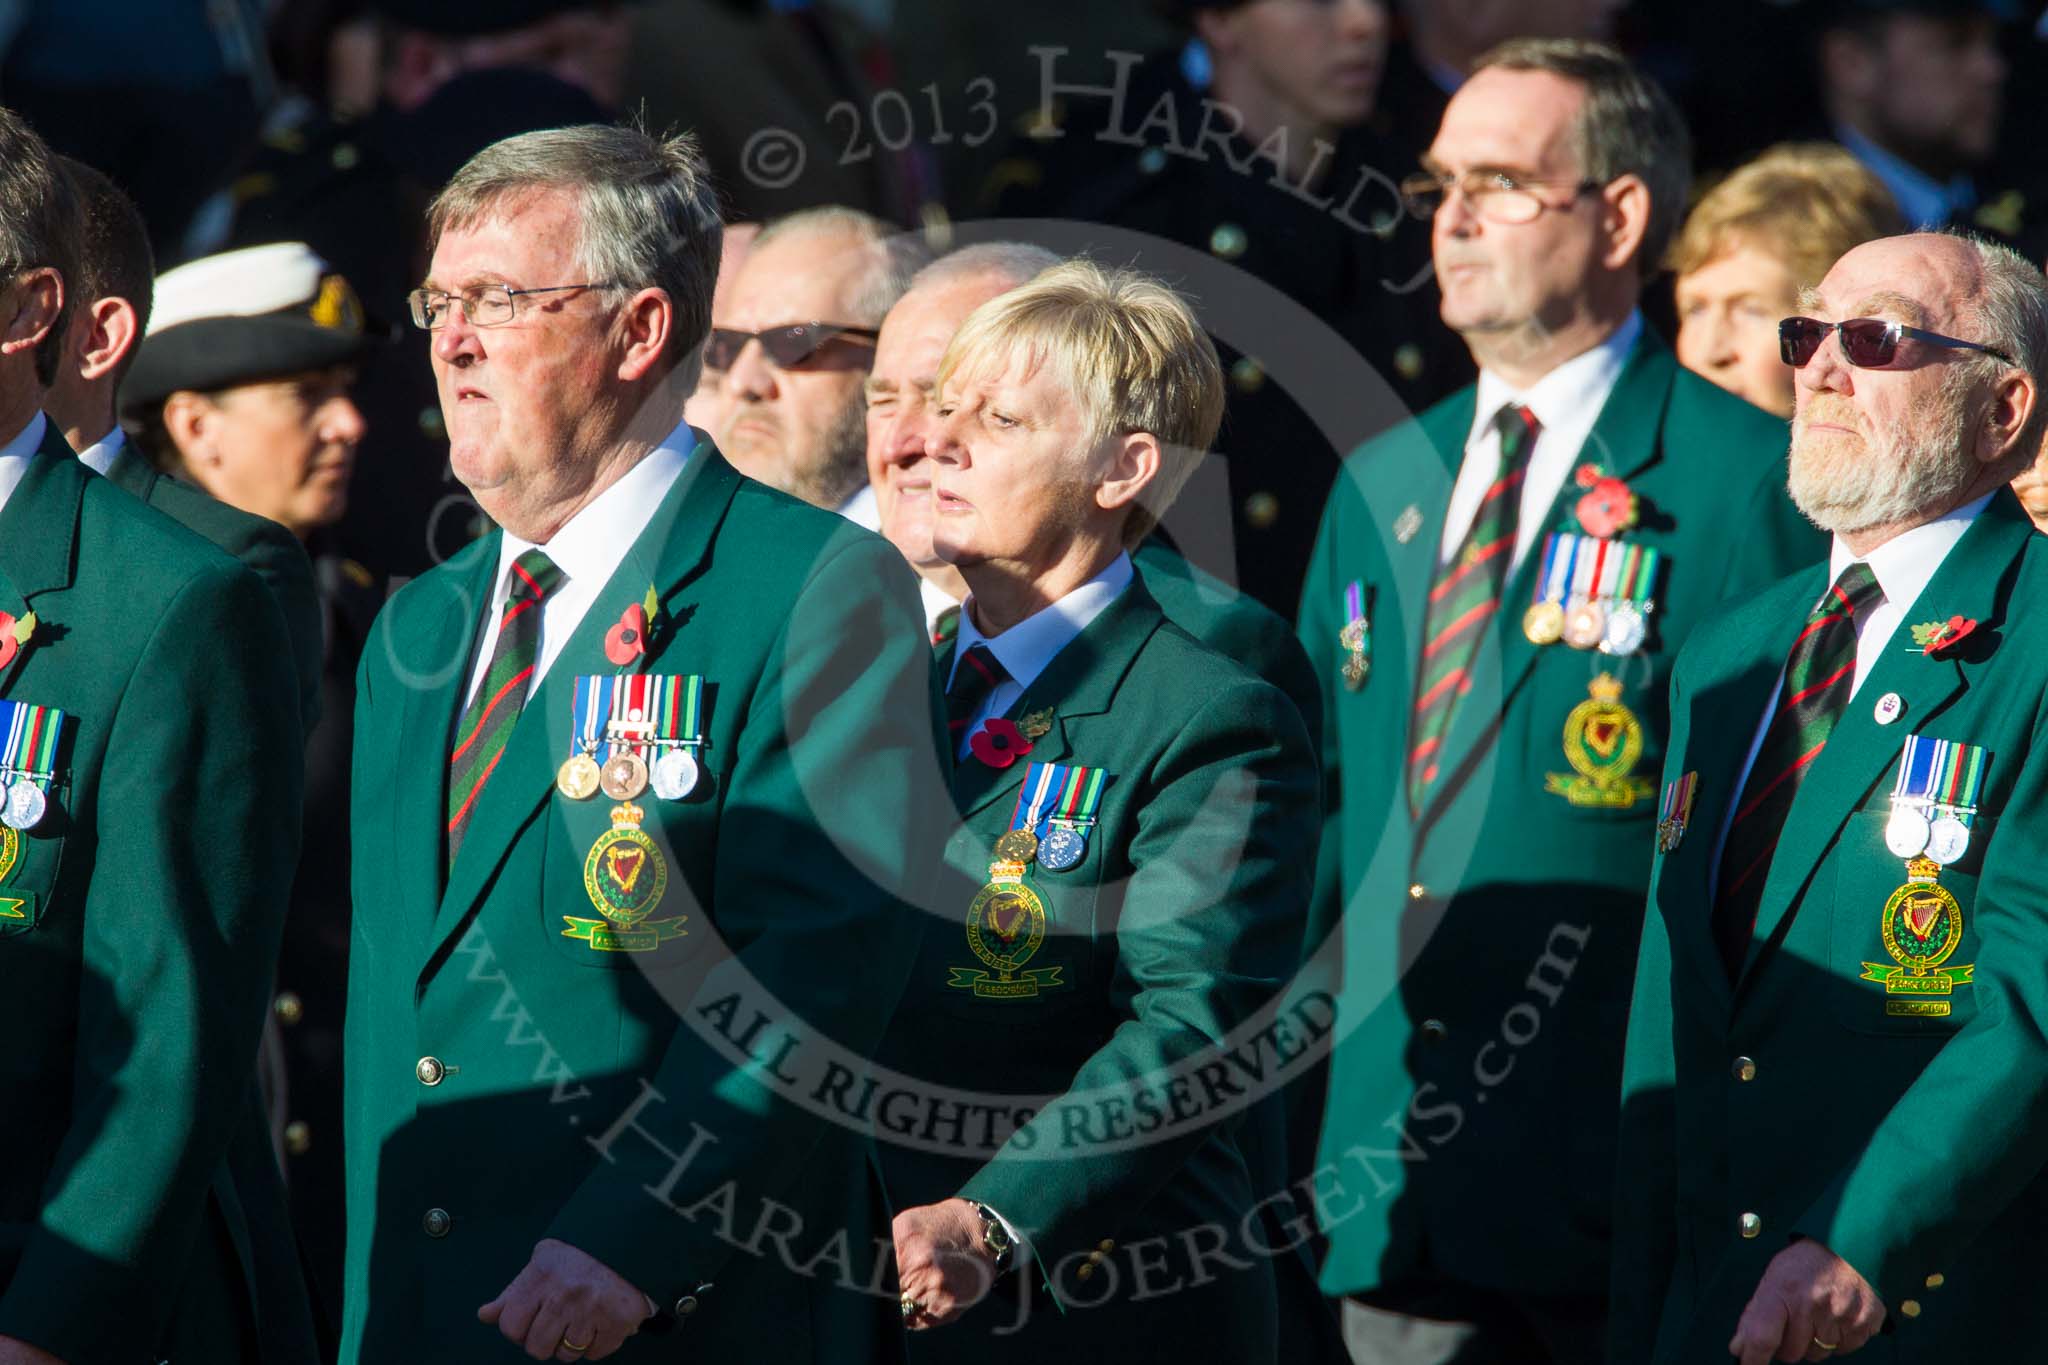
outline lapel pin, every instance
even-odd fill
[[[1902,716],[1905,709],[1905,702],[1897,692],[1887,692],[1876,702],[1873,712],[1875,721],[1881,725],[1891,724]]]
[[[1419,505],[1411,504],[1399,514],[1392,526],[1398,544],[1406,545],[1411,542],[1422,526],[1423,518]]]

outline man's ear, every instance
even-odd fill
[[[163,412],[164,425],[186,466],[194,470],[220,463],[212,436],[218,413],[212,401],[196,392],[182,390],[172,394],[164,403]]]
[[[674,310],[666,291],[652,288],[638,292],[621,310],[618,324],[624,347],[619,363],[618,378],[625,383],[643,379],[660,360],[667,348],[674,324]]]
[[[1163,449],[1157,437],[1147,432],[1132,432],[1113,438],[1105,477],[1097,487],[1095,497],[1097,505],[1104,510],[1115,510],[1135,505],[1144,490],[1158,477],[1163,461]]]
[[[77,360],[80,376],[89,382],[96,382],[112,374],[140,343],[139,319],[133,306],[124,298],[106,297],[95,301],[78,319],[81,338]]]
[[[1974,455],[1982,464],[1999,465],[2011,456],[2029,425],[2040,396],[2032,376],[2016,367],[2004,368],[1986,411],[1981,428],[1975,435]]]
[[[1610,182],[1601,192],[1603,207],[1603,224],[1607,233],[1607,241],[1602,251],[1602,264],[1611,270],[1619,270],[1639,257],[1647,234],[1652,208],[1650,189],[1641,178],[1633,174],[1626,174]]]
[[[62,312],[65,285],[62,276],[54,268],[40,267],[23,273],[7,291],[7,313],[4,320],[4,331],[0,331],[0,355],[16,355],[33,350],[45,340]]]

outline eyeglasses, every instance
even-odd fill
[[[1506,225],[1524,224],[1535,220],[1547,208],[1565,206],[1551,204],[1535,191],[1539,188],[1565,187],[1571,191],[1571,200],[1600,188],[1603,182],[1589,179],[1576,181],[1522,177],[1507,172],[1474,170],[1458,176],[1422,171],[1404,178],[1399,185],[1402,200],[1410,214],[1419,219],[1431,219],[1454,188],[1460,191],[1478,216]]]
[[[1857,318],[1831,324],[1807,317],[1784,318],[1778,326],[1782,361],[1793,368],[1802,368],[1811,360],[1831,331],[1840,335],[1842,352],[1850,365],[1862,368],[1882,368],[1894,363],[1901,338],[1910,337],[1939,347],[1984,352],[2008,364],[2016,363],[2007,352],[1988,345],[1954,338],[1897,322],[1876,318]]]
[[[609,283],[584,283],[539,288],[517,289],[496,285],[480,286],[457,293],[424,288],[412,290],[407,297],[412,321],[417,328],[432,331],[444,326],[450,314],[450,304],[458,304],[466,321],[475,328],[497,326],[510,322],[516,314],[516,299],[523,296],[586,289],[599,289],[617,287]]]
[[[781,369],[794,369],[812,359],[820,350],[833,343],[872,346],[879,333],[876,328],[815,322],[788,324],[753,332],[722,328],[713,328],[704,349],[703,362],[710,369],[728,370],[735,364],[750,341],[759,340],[770,360]]]

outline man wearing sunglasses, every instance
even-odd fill
[[[1442,314],[1480,364],[1480,381],[1354,454],[1332,494],[1304,596],[1299,630],[1325,686],[1324,757],[1331,805],[1309,943],[1344,984],[1319,1160],[1347,1191],[1321,1210],[1330,1242],[1321,1283],[1344,1303],[1348,1342],[1358,1360],[1576,1362],[1600,1359],[1607,1298],[1614,1105],[1621,1073],[1621,1019],[1650,867],[1670,661],[1702,613],[1822,553],[1783,493],[1784,429],[1764,413],[1683,370],[1635,308],[1686,203],[1687,134],[1668,98],[1607,46],[1574,40],[1525,40],[1495,48],[1454,96],[1407,196],[1430,223]]]
[[[2038,1357],[2048,1318],[2034,1275],[2048,1184],[2041,1173],[2040,1116],[2047,1111],[2048,897],[2041,888],[2048,761],[2040,724],[2048,694],[2048,548],[2004,485],[2041,452],[2048,343],[2048,285],[2030,261],[2003,247],[1948,234],[1883,238],[1846,253],[1780,330],[1796,379],[1789,487],[1802,512],[1834,537],[1830,559],[1704,621],[1676,666],[1667,776],[1691,794],[1672,806],[1651,888],[1629,1032],[1623,1101],[1612,1360],[1649,1364],[1834,1360],[1889,1332],[1887,1359],[2014,1360]]]
[[[871,530],[878,528],[864,463],[866,435],[863,384],[872,365],[878,328],[921,260],[914,243],[867,215],[843,207],[795,212],[762,229],[735,281],[729,320],[713,330],[704,355],[707,366],[724,371],[725,426],[718,436],[720,447],[743,473],[825,509],[841,512]]]

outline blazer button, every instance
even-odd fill
[[[416,1075],[420,1083],[430,1088],[441,1083],[447,1073],[447,1067],[437,1058],[431,1055],[420,1058],[416,1065]]]
[[[422,1227],[427,1236],[438,1239],[446,1237],[452,1227],[452,1217],[446,1210],[436,1207],[428,1210],[422,1220]]]
[[[1927,1289],[1940,1289],[1945,1283],[1945,1276],[1940,1273],[1929,1274],[1925,1282]]]
[[[283,1134],[284,1145],[288,1155],[301,1156],[308,1152],[312,1144],[312,1137],[309,1125],[304,1120],[292,1120],[284,1127]]]
[[[1740,1235],[1746,1239],[1753,1239],[1759,1236],[1762,1230],[1762,1220],[1757,1214],[1746,1212],[1739,1217],[1739,1227]]]
[[[1753,1059],[1746,1056],[1740,1056],[1735,1059],[1732,1068],[1734,1078],[1741,1082],[1747,1082],[1754,1079],[1757,1071],[1756,1064]]]
[[[303,1001],[295,993],[287,990],[279,992],[272,1003],[275,1016],[282,1025],[291,1026],[298,1024],[303,1018]]]
[[[1440,1020],[1432,1018],[1424,1020],[1420,1026],[1420,1034],[1425,1041],[1434,1043],[1443,1041],[1447,1036],[1447,1026]]]
[[[1916,1300],[1908,1299],[1900,1302],[1899,1309],[1902,1316],[1910,1319],[1919,1317],[1921,1310],[1921,1305]]]
[[[1080,1264],[1075,1273],[1077,1278],[1085,1280],[1092,1276],[1094,1268],[1094,1262]]]
[[[1428,893],[1427,888],[1419,883],[1413,883],[1408,889],[1408,894],[1411,900],[1420,900],[1426,897]]]
[[[1244,518],[1253,529],[1260,530],[1270,529],[1278,519],[1280,509],[1277,497],[1268,491],[1257,491],[1246,498],[1244,505]]]
[[[675,1314],[679,1317],[694,1313],[699,1308],[699,1301],[695,1296],[686,1294],[678,1299],[674,1307]]]
[[[1113,1252],[1115,1248],[1115,1244],[1113,1240],[1105,1239],[1099,1243],[1099,1250],[1105,1253]]]

